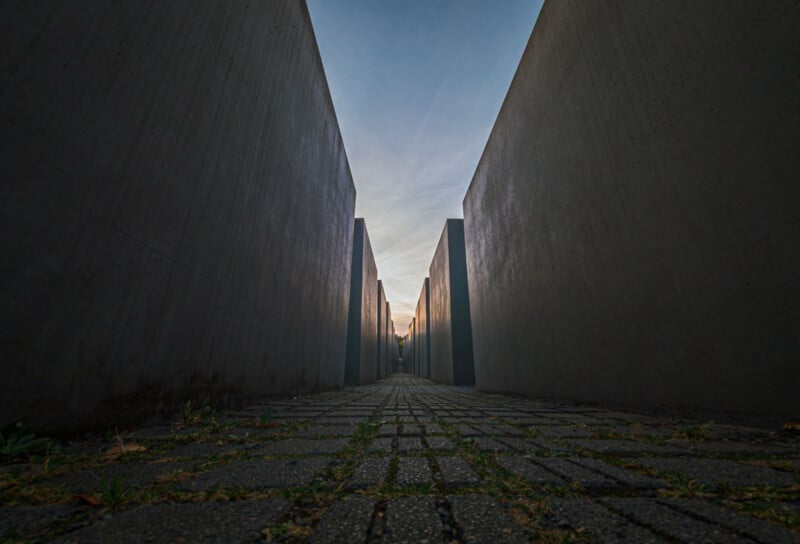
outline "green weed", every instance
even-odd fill
[[[28,431],[20,422],[0,433],[0,459],[4,462],[8,462],[28,457],[34,454],[48,451],[51,446],[51,439],[42,437],[37,438],[34,433]]]
[[[124,479],[121,475],[116,475],[109,479],[104,476],[101,478],[100,491],[100,497],[104,505],[109,507],[115,509],[123,503],[127,496]]]

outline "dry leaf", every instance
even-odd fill
[[[784,430],[789,431],[800,431],[800,422],[787,422],[784,426]]]
[[[137,444],[134,443],[130,444],[121,444],[108,449],[105,453],[107,457],[112,457],[120,455],[124,453],[141,452],[146,451],[147,447]]]
[[[92,506],[103,506],[103,501],[99,496],[95,495],[80,494],[74,496],[74,499]]]

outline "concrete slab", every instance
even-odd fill
[[[70,535],[70,541],[84,543],[113,544],[138,544],[144,542],[185,542],[189,541],[226,544],[230,542],[258,542],[263,540],[262,529],[279,519],[291,503],[282,499],[269,499],[257,501],[225,502],[213,502],[198,504],[158,504],[134,508],[115,514],[107,519]]]
[[[365,223],[363,218],[356,218],[354,224],[349,306],[347,336],[347,343],[344,381],[348,385],[363,385],[373,383],[376,378],[376,355],[378,351],[378,303],[376,295],[378,288],[377,269]]]
[[[342,386],[351,256],[355,190],[306,4],[242,3],[192,5],[145,0],[138,4],[37,5],[5,10],[1,50],[27,53],[0,67],[4,91],[0,126],[0,177],[3,181],[0,216],[1,239],[0,326],[7,338],[0,346],[0,426],[21,421],[41,432],[120,429],[170,408],[177,412],[189,400],[214,404],[256,397],[308,393]]]
[[[530,541],[520,527],[516,525],[496,500],[488,495],[476,495],[450,496],[449,500],[456,523],[461,530],[462,540],[465,544],[473,544],[493,542],[514,543],[526,543]]]
[[[794,286],[800,273],[800,233],[796,220],[800,199],[796,153],[792,142],[800,141],[800,83],[789,75],[800,72],[796,41],[800,7],[794,0],[747,4],[721,17],[716,3],[694,2],[669,24],[674,5],[626,0],[585,9],[584,3],[545,2],[464,200],[464,222],[477,386],[479,390],[652,408],[669,407],[679,414],[705,410],[769,417],[776,426],[797,416],[797,321],[800,305]],[[777,57],[786,60],[778,70],[772,62]],[[745,83],[742,78],[742,66],[750,66]]]
[[[470,317],[464,237],[463,219],[447,219],[429,269],[430,281],[430,342],[431,378],[437,382],[458,385],[470,385],[475,383],[472,341],[472,329]]]

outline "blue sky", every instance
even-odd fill
[[[463,217],[462,201],[541,7],[542,0],[307,0],[312,20],[357,191],[356,216],[365,218],[379,273],[390,301],[398,335],[405,333],[447,217]]]

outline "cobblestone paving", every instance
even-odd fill
[[[215,414],[207,410],[187,410],[175,425],[142,428],[112,436],[76,441],[26,461],[15,460],[0,467],[0,542],[311,542],[315,543],[494,542],[800,542],[800,437],[779,431],[684,421],[476,393],[468,389],[442,386],[402,373],[372,386],[284,401],[252,404],[245,409]],[[129,451],[119,454],[108,451],[122,443]]]

